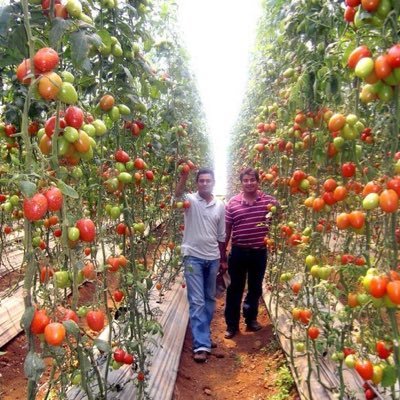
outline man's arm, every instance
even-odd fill
[[[175,192],[175,197],[181,197],[183,194],[185,190],[187,180],[189,176],[189,173],[181,173],[181,175],[176,187]]]

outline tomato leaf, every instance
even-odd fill
[[[25,376],[30,380],[36,382],[37,382],[44,371],[45,370],[45,366],[44,362],[40,356],[38,354],[33,352],[29,352],[25,360],[24,367]]]
[[[88,58],[89,46],[89,37],[82,31],[78,31],[70,34],[71,50],[71,58],[74,66],[81,70],[90,71],[91,69],[91,64]]]
[[[55,18],[53,21],[52,29],[50,31],[49,36],[51,47],[56,48],[58,44],[62,38],[65,32],[67,32],[70,28],[75,22],[71,19],[63,20],[65,19],[59,18]]]
[[[0,7],[0,36],[6,36],[7,33],[10,27],[11,23],[14,19],[12,11],[13,11],[13,7],[9,5],[4,7]]]
[[[106,341],[99,339],[95,339],[94,341],[94,345],[101,351],[105,353],[109,353],[111,352],[111,348],[110,344]]]
[[[20,189],[22,193],[25,197],[31,198],[36,192],[37,190],[37,186],[33,182],[27,181],[21,181],[20,184]]]
[[[382,379],[381,384],[383,387],[389,387],[395,384],[397,379],[396,373],[396,369],[394,366],[388,365],[383,370],[383,375]]]
[[[79,337],[79,333],[80,333],[78,325],[73,321],[71,320],[67,320],[62,322],[68,334],[71,334],[76,337]]]
[[[70,186],[64,183],[63,181],[59,180],[57,184],[58,187],[64,195],[68,196],[72,198],[77,199],[79,198],[79,194]]]
[[[31,306],[26,308],[20,322],[21,327],[26,331],[29,330],[34,314],[35,309]]]

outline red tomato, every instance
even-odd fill
[[[299,183],[300,182],[307,177],[306,173],[304,171],[300,170],[295,170],[293,174],[293,179],[297,182]]]
[[[342,214],[337,215],[336,220],[336,224],[339,230],[347,229],[350,225],[349,214],[345,213],[340,213]]]
[[[105,322],[105,317],[103,312],[99,310],[92,310],[87,313],[86,317],[87,323],[90,329],[94,331],[100,331],[104,328]]]
[[[325,191],[328,192],[333,192],[337,186],[337,182],[334,179],[330,178],[326,180],[323,185]]]
[[[355,20],[354,19],[356,13],[356,9],[352,7],[348,6],[345,8],[344,17],[345,21],[349,23],[351,23]]]
[[[315,212],[319,212],[320,211],[324,208],[325,204],[325,202],[322,198],[316,197],[313,202],[312,207]]]
[[[134,166],[136,169],[140,169],[141,170],[145,168],[145,164],[144,160],[140,158],[136,158],[134,162]]]
[[[124,293],[120,290],[115,290],[113,294],[114,299],[116,302],[120,302],[124,297]]]
[[[389,281],[387,277],[385,276],[373,276],[370,282],[369,288],[369,292],[372,296],[376,298],[380,298],[384,296],[386,293],[387,289],[387,285]]]
[[[89,280],[93,280],[96,278],[96,274],[94,264],[91,262],[87,262],[82,269],[82,272],[85,278]]]
[[[102,111],[107,111],[111,110],[115,103],[115,100],[113,96],[111,95],[105,95],[100,99],[99,106]]]
[[[26,77],[32,73],[30,66],[30,59],[24,59],[19,65],[16,70],[16,74],[17,78],[22,84],[29,85],[31,81],[31,78]]]
[[[347,162],[343,164],[342,165],[341,169],[342,173],[342,176],[348,178],[354,176],[354,175],[356,171],[356,165],[352,162]]]
[[[361,0],[361,4],[364,9],[365,10],[369,12],[375,12],[379,5],[380,1],[381,0]]]
[[[43,194],[37,193],[33,197],[24,199],[23,203],[24,217],[30,221],[37,221],[44,217],[48,209],[48,202],[46,198]]]
[[[330,205],[330,206],[336,203],[336,201],[334,197],[333,192],[325,192],[322,197],[323,201],[324,199],[325,204]]]
[[[117,162],[126,163],[129,161],[130,161],[130,156],[124,150],[120,149],[119,149],[115,152],[114,157]]]
[[[60,210],[63,204],[63,195],[61,191],[61,190],[56,187],[51,187],[51,188],[47,190],[44,194],[47,199],[48,203],[48,210],[51,211],[56,211]]]
[[[382,210],[387,213],[392,213],[396,211],[397,211],[399,204],[399,197],[396,191],[392,189],[384,189],[380,195],[379,200],[379,204]]]
[[[122,235],[126,234],[127,226],[123,223],[119,223],[116,228],[116,230],[117,234]]]
[[[356,229],[359,229],[363,227],[365,222],[365,215],[363,212],[359,211],[352,211],[349,215],[349,221],[351,226]]]
[[[363,45],[356,48],[356,49],[352,51],[347,61],[349,68],[354,69],[359,61],[360,60],[365,57],[371,57],[371,53],[367,46]]]
[[[128,353],[126,353],[123,360],[123,363],[128,364],[128,365],[133,364],[134,360],[135,360],[133,356],[134,355],[132,355]]]
[[[377,354],[378,354],[379,358],[383,359],[387,359],[391,354],[392,352],[392,346],[387,344],[385,341],[381,340],[376,342],[376,346],[375,346]]]
[[[16,127],[12,124],[8,124],[4,126],[4,131],[6,135],[6,136],[10,137],[16,133]]]
[[[317,339],[320,333],[319,328],[314,326],[312,326],[308,328],[308,336],[313,340]]]
[[[361,0],[345,0],[345,4],[348,6],[352,7],[356,7],[361,4]]]
[[[46,310],[41,309],[39,310],[35,310],[33,318],[31,322],[30,329],[33,334],[40,334],[44,333],[45,328],[50,322],[50,318],[46,315]]]
[[[145,175],[146,179],[150,181],[154,180],[154,175],[153,171],[149,170],[148,169],[145,173]]]
[[[53,322],[53,323],[48,324],[45,329],[44,332],[45,341],[50,345],[54,346],[58,346],[63,342],[66,335],[66,330],[63,324],[57,322]]]
[[[374,69],[376,76],[380,79],[384,79],[388,77],[392,72],[392,68],[389,63],[387,55],[379,55],[375,60],[374,65]]]
[[[124,362],[124,358],[126,354],[126,353],[123,349],[119,348],[118,348],[114,351],[113,356],[114,360],[120,363],[122,363]]]
[[[373,375],[373,367],[372,363],[368,360],[357,360],[355,364],[355,369],[364,380],[368,380],[372,379]]]
[[[42,266],[40,269],[40,282],[43,283],[44,283],[48,282],[49,278],[53,277],[54,271],[51,267],[47,266]]]
[[[400,44],[396,44],[390,48],[387,53],[389,65],[394,69],[400,67]]]
[[[311,310],[307,309],[302,309],[299,314],[299,317],[302,323],[307,324],[308,324],[311,319],[312,315],[312,314]]]
[[[302,286],[301,282],[294,282],[291,286],[292,291],[296,294],[298,294],[300,291]]]
[[[88,218],[83,218],[85,219],[81,219],[76,222],[76,227],[79,229],[80,233],[80,237],[79,235],[80,240],[87,242],[91,242],[94,241],[96,234],[96,229],[95,225],[92,220]]]
[[[37,70],[43,73],[52,71],[57,65],[59,61],[59,57],[57,53],[54,49],[50,48],[42,48],[35,54],[33,58],[34,66]]]
[[[400,195],[400,178],[398,177],[396,177],[389,180],[386,185],[387,189],[391,189],[395,191],[399,197]]]
[[[62,321],[72,320],[73,321],[76,323],[79,323],[79,319],[77,315],[73,310],[64,308],[65,307],[61,307],[57,310],[58,312],[58,318]]]
[[[78,107],[74,106],[70,106],[66,109],[64,118],[67,125],[70,126],[74,127],[76,129],[80,129],[84,121],[84,114],[82,110]]]
[[[397,281],[392,281],[387,284],[387,293],[390,300],[395,304],[400,305],[400,280],[395,280]]]

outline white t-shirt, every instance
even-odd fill
[[[225,207],[222,201],[215,198],[208,203],[197,192],[192,194],[187,194],[186,197],[190,202],[190,207],[185,210],[184,219],[184,232],[182,246],[182,251],[184,256],[192,256],[208,260],[220,259],[218,242],[225,242]]]

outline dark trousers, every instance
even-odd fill
[[[248,291],[243,303],[243,315],[247,324],[257,319],[259,298],[262,294],[262,284],[266,268],[267,254],[266,249],[256,249],[244,248],[233,246],[228,258],[228,270],[231,279],[231,283],[227,289],[225,311],[225,319],[228,328],[237,330],[239,326],[241,304],[247,277],[247,287]]]

